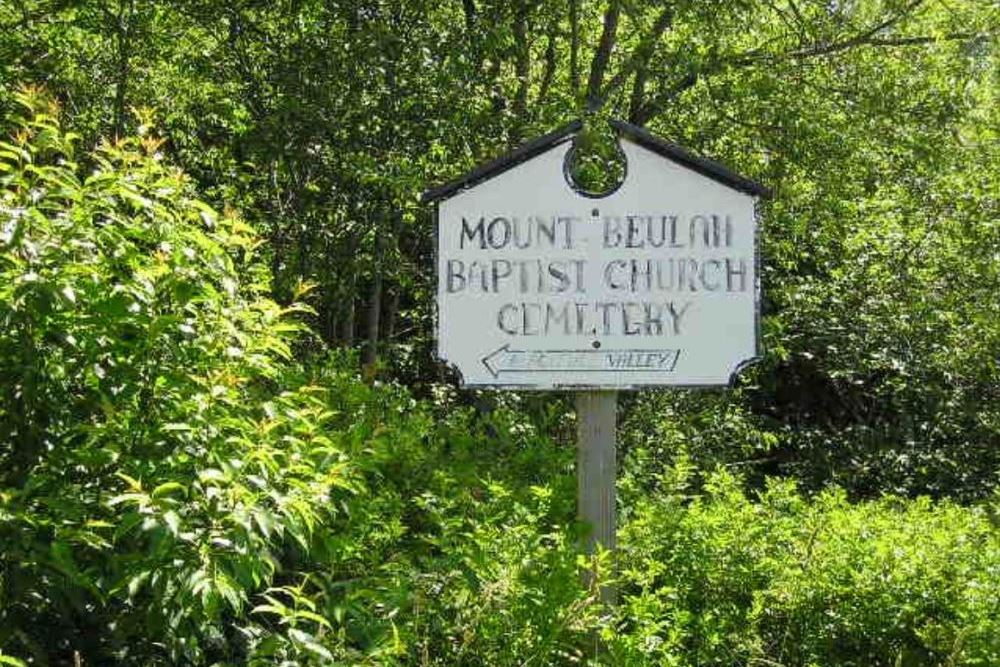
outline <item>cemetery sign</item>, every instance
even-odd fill
[[[630,124],[614,120],[625,162],[625,178],[616,190],[598,198],[576,189],[566,167],[580,123],[573,123],[425,195],[437,202],[437,336],[439,356],[457,369],[465,386],[528,389],[621,389],[645,386],[728,386],[739,370],[758,356],[759,287],[756,202],[766,189],[714,162],[699,158]]]

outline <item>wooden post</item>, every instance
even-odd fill
[[[613,553],[616,545],[616,421],[617,393],[613,391],[585,391],[576,393],[577,429],[577,457],[578,513],[580,520],[592,528],[586,542],[587,554],[595,553],[597,543]],[[611,586],[601,586],[601,600],[610,606],[616,603],[616,590]],[[585,582],[589,585],[594,575],[588,571],[583,574]]]

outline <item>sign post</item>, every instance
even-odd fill
[[[575,121],[424,195],[425,201],[437,201],[437,340],[439,357],[455,367],[466,387],[514,390],[557,390],[577,392],[578,444],[578,515],[592,529],[586,547],[615,549],[615,420],[617,391],[651,387],[706,387],[730,385],[740,370],[757,357],[759,298],[756,203],[768,190],[715,162],[697,157],[630,124],[613,120],[625,162],[625,178],[613,192],[597,195],[580,190],[569,175],[574,141],[583,124]],[[615,593],[608,588],[601,597],[613,603]]]
[[[616,544],[616,425],[617,393],[610,391],[579,391],[575,396],[577,419],[577,503],[579,520],[592,528],[586,543],[587,553],[593,554],[599,544],[605,550],[614,551]],[[601,586],[601,601],[610,605],[616,604],[616,590],[610,586]],[[589,585],[593,576],[591,572],[584,572],[585,582]]]

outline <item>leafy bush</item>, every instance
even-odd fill
[[[663,482],[673,493],[638,503],[624,528],[621,569],[626,602],[618,612],[621,628],[611,639],[611,664],[836,666],[845,667],[960,665],[994,665],[1000,663],[1000,579],[1000,533],[996,526],[995,508],[966,508],[948,502],[912,501],[891,497],[852,505],[841,490],[829,490],[811,501],[800,496],[791,482],[774,482],[755,501],[747,497],[734,477],[721,473],[710,477],[703,496],[684,499],[689,471],[682,463]]]
[[[266,297],[267,274],[253,257],[258,238],[231,211],[221,215],[195,198],[185,176],[164,164],[153,136],[104,145],[76,162],[72,136],[61,132],[54,103],[30,89],[18,96],[26,111],[11,141],[0,144],[0,324],[0,544],[0,642],[41,662],[73,654],[115,656],[122,661],[213,661],[254,645],[233,621],[272,580],[293,551],[306,549],[316,527],[335,513],[334,500],[354,487],[344,456],[323,431],[331,417],[321,388],[281,381],[298,326],[281,307]]]

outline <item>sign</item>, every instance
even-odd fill
[[[646,386],[728,386],[738,371],[757,356],[759,301],[755,204],[767,190],[714,162],[698,158],[631,125],[615,121],[626,165],[626,177],[616,190],[599,199],[577,190],[567,175],[567,159],[580,124],[572,124],[426,195],[438,201],[438,291],[437,332],[439,356],[455,367],[466,386],[535,389],[603,388],[618,389]]]

